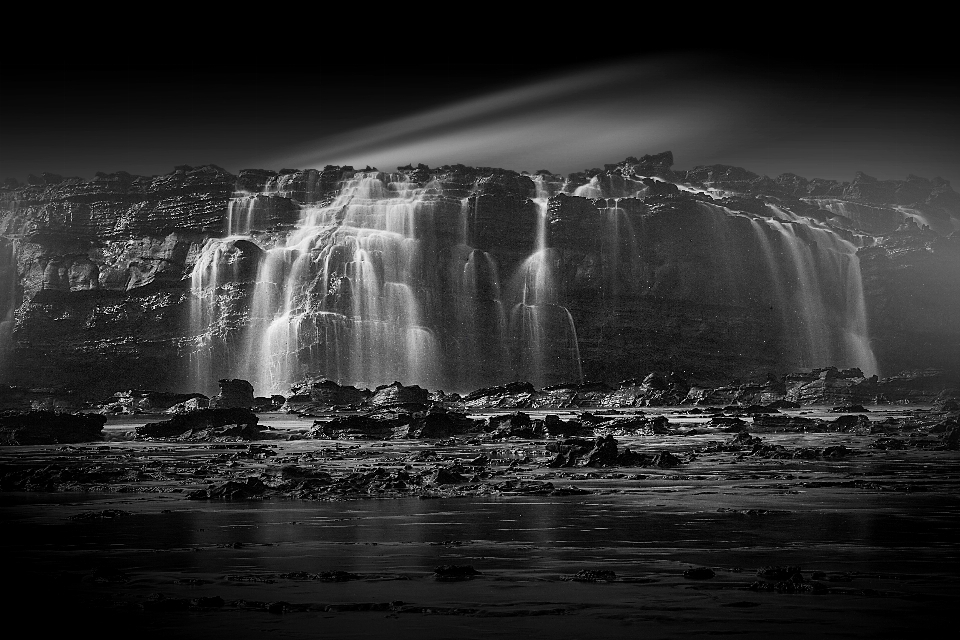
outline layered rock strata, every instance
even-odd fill
[[[868,378],[933,368],[952,381],[960,378],[960,198],[944,180],[881,181],[859,174],[849,184],[787,175],[770,178],[725,165],[676,170],[668,153],[637,158],[564,177],[543,172],[532,175],[488,168],[408,166],[390,174],[334,166],[321,170],[243,171],[235,176],[216,167],[179,167],[170,175],[147,178],[118,173],[83,180],[46,174],[26,185],[8,184],[0,193],[4,258],[0,262],[0,355],[6,380],[22,388],[66,388],[90,399],[133,387],[214,394],[216,379],[251,378],[257,394],[289,393],[291,384],[309,375],[335,378],[341,385],[373,388],[398,379],[405,384],[458,392],[528,378],[538,390],[560,383],[637,379],[634,386],[673,402],[672,382],[642,379],[650,370],[675,371],[686,380],[714,386],[734,378],[761,380],[806,368],[858,368]],[[288,272],[302,263],[270,260],[284,251],[335,265],[327,270],[306,264],[299,280]],[[386,333],[371,333],[360,292],[383,295],[373,318]],[[341,255],[347,248],[372,255],[376,288],[356,272],[363,259]],[[395,206],[404,207],[399,228],[381,228],[373,213],[388,221]],[[362,344],[395,345],[400,335],[402,346],[363,352],[359,365],[351,360]],[[263,282],[271,282],[288,303],[257,295]],[[350,405],[354,397],[327,398],[313,387],[310,400]],[[288,270],[271,276],[270,263]]]

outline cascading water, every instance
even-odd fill
[[[247,235],[254,229],[262,225],[263,221],[257,219],[257,205],[259,201],[259,195],[249,195],[232,198],[228,203],[226,230],[227,236],[242,235]]]
[[[371,387],[394,381],[461,392],[521,378],[539,386],[582,379],[577,329],[566,305],[560,277],[563,255],[550,243],[551,197],[568,187],[537,174],[527,211],[537,216],[516,229],[532,229],[527,249],[513,237],[506,246],[491,238],[489,206],[498,206],[496,198],[487,199],[481,180],[445,191],[439,182],[415,183],[403,175],[370,171],[347,174],[334,201],[300,206],[300,221],[284,240],[260,231],[284,219],[281,209],[271,214],[274,199],[287,198],[280,178],[270,178],[260,194],[242,193],[231,201],[224,224],[229,236],[205,243],[192,274],[190,385],[208,391],[218,376],[250,379],[258,394],[283,393],[305,376],[322,376],[344,384]],[[596,237],[582,247],[596,256],[591,272],[603,300],[646,295],[681,300],[691,297],[711,305],[769,303],[782,322],[783,362],[791,366],[855,366],[874,374],[877,366],[869,345],[863,290],[855,245],[810,219],[770,206],[771,219],[742,214],[708,200],[697,202],[705,232],[689,239],[709,268],[680,255],[661,268],[663,249],[676,250],[669,241],[693,230],[673,226],[695,218],[663,218],[632,198],[646,188],[641,182],[593,178],[571,194],[592,200],[597,210]],[[570,219],[557,218],[558,228],[569,229]]]
[[[877,362],[869,343],[865,300],[856,246],[830,231],[807,222],[752,218],[751,223],[766,263],[774,289],[773,294],[788,334],[786,340],[795,359],[804,367],[810,368],[827,366],[858,367],[867,375],[878,373]]]
[[[518,347],[519,359],[516,369],[522,373],[522,377],[540,386],[559,382],[582,381],[582,373],[575,325],[569,310],[560,304],[555,273],[558,258],[555,251],[548,246],[549,202],[550,195],[541,176],[534,176],[536,190],[534,201],[537,207],[537,220],[534,252],[523,262],[511,283],[511,298],[516,301],[511,310],[510,329]]]
[[[523,261],[507,288],[501,287],[500,266],[492,254],[472,246],[470,236],[480,203],[475,195],[454,200],[434,181],[421,187],[398,175],[362,171],[345,180],[336,199],[327,206],[304,206],[298,226],[284,241],[263,253],[247,304],[247,318],[238,347],[219,356],[232,376],[250,379],[258,393],[282,393],[305,375],[322,376],[347,384],[370,387],[395,381],[437,389],[466,390],[523,377],[538,385],[581,378],[575,328],[568,310],[559,304],[553,271],[556,257],[547,246],[547,192],[535,194],[539,215],[533,253]],[[219,321],[208,293],[223,288],[222,282],[238,276],[211,269],[224,255],[218,244],[240,241],[235,237],[208,243],[194,269],[195,324],[201,363],[219,358],[205,342],[199,325]],[[255,213],[247,213],[250,195],[235,199],[228,213],[228,230],[248,233],[257,223]],[[200,376],[217,368],[208,364],[194,367]]]
[[[240,237],[233,236],[223,239],[209,239],[203,247],[191,273],[190,322],[189,335],[192,342],[187,376],[192,390],[211,391],[219,377],[227,375],[236,357],[222,334],[231,328],[231,313],[236,311],[234,303],[242,293],[237,290],[241,276],[244,257],[243,245],[254,246],[248,241]]]
[[[301,225],[282,245],[269,250],[262,263],[253,295],[245,350],[249,357],[244,369],[256,388],[279,393],[307,373],[319,372],[332,379],[368,386],[396,380],[436,388],[442,383],[440,345],[428,317],[430,296],[429,265],[431,245],[435,244],[431,226],[437,186],[421,188],[394,180],[385,183],[382,174],[359,173],[346,183],[336,201],[328,207],[304,209]]]
[[[496,260],[490,253],[474,248],[470,243],[471,218],[476,219],[477,198],[466,197],[461,200],[458,243],[452,249],[448,279],[452,286],[455,311],[454,321],[458,336],[452,345],[456,369],[456,379],[467,388],[478,388],[508,370],[509,354],[507,347],[507,320],[501,293],[499,270]]]

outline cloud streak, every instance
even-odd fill
[[[654,60],[627,62],[578,71],[525,86],[459,102],[379,124],[320,138],[288,155],[275,158],[271,164],[287,166],[374,165],[386,170],[409,163],[489,165],[520,170],[548,169],[565,172],[586,168],[585,163],[601,164],[648,152],[697,148],[699,153],[726,143],[734,110],[743,108],[714,91],[711,99],[703,99],[704,86],[698,87],[692,81],[689,59],[662,58]]]

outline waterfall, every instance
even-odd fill
[[[231,376],[248,378],[259,394],[282,393],[304,376],[322,376],[347,384],[370,387],[395,381],[436,389],[467,390],[520,378],[540,385],[581,379],[578,343],[572,316],[560,303],[555,272],[559,256],[548,245],[549,191],[541,178],[533,179],[538,188],[533,198],[538,214],[532,251],[519,265],[505,287],[501,281],[501,266],[493,254],[470,244],[480,205],[476,183],[467,198],[451,199],[435,180],[420,186],[401,175],[359,171],[346,179],[333,202],[325,206],[302,206],[299,225],[282,241],[262,252],[246,301],[246,316],[241,336],[233,347],[218,337],[229,324],[229,308],[217,304],[217,293],[241,276],[218,265],[230,259],[230,247],[248,240],[234,236],[208,242],[193,270],[191,320],[197,355],[190,378],[200,387],[199,379],[226,368]],[[226,229],[232,233],[249,233],[259,223],[251,208],[252,195],[235,198],[227,214]],[[220,332],[202,328],[220,325]]]
[[[529,176],[534,190],[512,220],[503,218],[496,190],[487,193],[483,179],[445,191],[439,181],[416,182],[406,175],[367,171],[346,173],[335,198],[300,205],[298,223],[283,237],[258,232],[289,215],[283,181],[272,179],[261,194],[238,193],[225,212],[225,237],[208,241],[200,251],[191,276],[190,336],[192,349],[188,379],[193,389],[209,390],[219,376],[249,379],[258,394],[287,393],[291,385],[309,375],[366,388],[396,381],[459,392],[523,378],[538,387],[583,379],[577,330],[565,298],[570,259],[582,260],[584,280],[602,288],[601,299],[643,295],[655,270],[657,235],[693,219],[689,210],[676,220],[638,213],[634,181],[592,179],[574,190],[573,195],[592,200],[597,210],[595,236],[576,249],[552,247],[551,223],[567,234],[571,220],[551,217],[551,198],[568,187],[548,175]],[[855,245],[814,221],[771,206],[771,219],[733,211],[710,200],[696,203],[705,225],[682,246],[663,245],[684,252],[661,273],[670,288],[664,295],[711,304],[769,304],[782,328],[781,361],[801,366],[858,366],[866,373],[876,373],[876,361],[870,349],[861,275]],[[522,235],[491,235],[491,223],[516,224]],[[644,224],[644,236],[638,236],[633,224]]]
[[[533,201],[537,209],[536,228],[533,253],[523,261],[510,283],[510,297],[514,301],[510,315],[510,330],[517,347],[515,370],[525,379],[540,387],[561,382],[582,381],[579,347],[574,321],[568,309],[560,304],[556,273],[559,257],[548,242],[549,208],[549,190],[542,176],[533,176],[535,191]]]
[[[810,368],[827,366],[858,367],[867,375],[878,374],[877,362],[869,343],[865,298],[856,246],[831,231],[795,219],[789,222],[779,219],[750,219],[774,288],[774,295],[786,332],[785,340],[792,358],[797,358],[800,366]]]
[[[229,329],[230,303],[235,293],[236,284],[241,278],[241,267],[244,255],[242,245],[238,247],[239,238],[213,239],[207,241],[202,248],[191,273],[188,335],[191,342],[188,370],[189,389],[210,392],[215,388],[217,379],[224,374],[233,358],[224,334]]]
[[[577,187],[574,191],[573,195],[590,199],[595,199],[603,197],[599,183],[598,177],[593,176],[587,184]]]
[[[620,207],[620,198],[607,198],[605,202],[606,206],[601,209],[601,259],[604,285],[612,296],[617,296],[624,292],[633,292],[637,290],[639,248],[634,227],[626,211]]]
[[[499,270],[496,260],[490,253],[471,247],[469,230],[478,200],[468,197],[461,199],[458,243],[453,247],[449,268],[449,280],[453,288],[453,300],[455,308],[454,323],[456,338],[453,342],[453,357],[456,364],[456,378],[465,389],[474,389],[489,383],[509,369],[509,353],[507,347],[507,320],[501,292]]]

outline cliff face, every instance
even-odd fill
[[[707,382],[828,366],[876,367],[883,376],[909,369],[939,368],[960,379],[960,196],[940,180],[881,181],[859,174],[850,184],[785,175],[772,179],[735,167],[714,166],[676,172],[669,153],[611,165],[566,177],[463,167],[403,167],[389,175],[337,167],[318,170],[242,171],[236,177],[216,167],[179,167],[170,175],[148,178],[119,173],[83,180],[49,175],[0,190],[0,346],[6,382],[31,387],[66,387],[94,397],[133,387],[205,392],[220,377],[253,378],[259,395],[275,391],[264,387],[312,374],[373,386],[395,375],[408,384],[462,390],[526,377],[539,386],[579,378],[613,381],[644,376],[651,370],[680,371]]]

